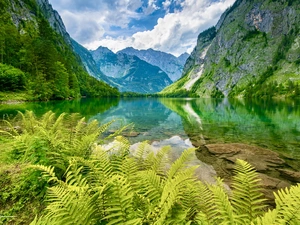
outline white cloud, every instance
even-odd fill
[[[60,14],[64,19],[64,23],[66,26],[68,31],[74,39],[83,44],[88,43],[92,41],[96,38],[97,39],[102,39],[105,32],[105,28],[102,25],[102,21],[104,21],[104,14],[102,18],[98,16],[97,13],[93,12],[88,13],[90,14],[85,14],[83,15],[79,13],[73,13],[69,11],[64,11]],[[94,20],[94,17],[97,15],[98,17],[98,20]]]
[[[169,8],[171,4],[171,0],[166,0],[162,3],[163,5],[164,11],[165,9],[168,13],[169,12]]]
[[[66,25],[68,31],[74,39],[89,49],[97,49],[100,45],[107,47],[116,52],[126,47],[133,47],[139,49],[144,49],[151,48],[167,52],[178,55],[186,51],[191,52],[196,44],[197,38],[200,32],[216,24],[220,16],[227,8],[233,4],[235,0],[221,0],[217,1],[207,0],[165,0],[161,5],[167,12],[163,18],[159,18],[153,29],[144,31],[139,31],[135,32],[134,28],[128,29],[128,24],[134,19],[138,20],[152,13],[159,8],[156,0],[149,0],[146,8],[143,8],[143,13],[135,11],[142,7],[142,0],[102,0],[100,5],[98,1],[92,0],[50,0],[56,7],[68,9],[68,11],[64,10],[59,11]],[[171,13],[169,11],[171,4],[181,5],[181,9]],[[122,28],[121,32],[110,29],[113,26]]]
[[[130,46],[139,49],[144,49],[151,48],[171,53],[175,55],[179,55],[186,51],[191,52],[196,44],[197,37],[200,32],[216,24],[220,16],[227,8],[233,4],[235,0],[224,0],[217,2],[210,3],[208,0],[186,0],[181,3],[183,9],[179,12],[171,13],[166,14],[163,18],[158,19],[156,26],[151,30],[136,33],[131,37],[123,37],[115,39],[108,37],[88,44],[85,46],[91,49],[95,49],[100,45],[110,48],[114,51],[117,51]]]

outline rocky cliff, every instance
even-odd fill
[[[41,12],[48,21],[51,27],[59,34],[64,38],[65,42],[71,45],[71,40],[70,36],[67,31],[63,22],[62,19],[57,11],[53,9],[51,4],[50,4],[48,0],[37,0],[37,2],[41,11]]]
[[[167,73],[170,78],[173,82],[177,80],[181,77],[184,64],[185,64],[186,60],[189,56],[186,52],[178,57],[175,57],[174,55],[159,51],[154,50],[152,49],[142,50],[138,50],[131,47],[129,47],[117,52],[120,53],[124,53],[128,55],[131,55],[136,56],[145,61],[155,66],[157,66],[162,69],[165,73]]]
[[[238,96],[241,97],[266,97],[283,96],[297,97],[300,93],[299,87],[300,81],[300,38],[299,34],[300,22],[300,6],[299,1],[285,0],[280,1],[264,0],[237,0],[234,5],[225,12],[221,17],[217,25],[203,32],[199,35],[197,45],[185,65],[183,72],[183,76],[180,80],[163,90],[161,94],[168,95],[185,95],[207,97],[211,96],[216,97]]]

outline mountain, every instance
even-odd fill
[[[17,97],[18,100],[39,100],[60,99],[73,98],[83,96],[97,97],[108,96],[118,96],[119,92],[105,83],[90,76],[85,70],[81,60],[72,47],[70,35],[67,32],[59,14],[54,10],[47,0],[14,0],[8,1],[4,0],[0,2],[0,47],[1,51],[0,76],[0,91],[5,93],[0,95],[2,100],[4,100],[2,96],[7,96],[6,100]]]
[[[143,50],[138,50],[131,47],[129,47],[117,52],[120,53],[124,53],[128,55],[131,55],[136,56],[145,61],[160,68],[166,73],[167,73],[171,80],[174,81],[178,80],[181,77],[184,64],[189,55],[187,53],[181,54],[178,58],[171,54],[151,49]]]
[[[171,96],[177,96],[224,97],[233,97],[264,98],[284,96],[289,97],[299,97],[300,71],[300,6],[299,1],[287,0],[278,1],[262,0],[237,0],[232,7],[225,11],[216,26],[209,29],[201,33],[198,38],[197,45],[188,59],[183,70],[183,77],[173,84],[162,91],[162,95]]]
[[[125,92],[151,93],[155,93],[160,91],[164,88],[172,83],[172,82],[166,73],[162,71],[159,67],[152,65],[138,58],[138,57],[121,53],[116,54],[107,48],[103,47],[100,47],[96,50],[90,52],[96,64],[98,70],[108,78],[113,86],[117,87],[120,91]]]
[[[76,40],[71,39],[71,43],[74,50],[80,57],[83,64],[86,70],[90,75],[99,80],[101,80],[107,83],[108,84],[113,85],[113,82],[106,76],[101,72],[99,67],[97,65],[90,51],[75,41]]]

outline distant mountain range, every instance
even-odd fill
[[[178,58],[170,54],[149,49],[140,51],[132,48],[127,48],[119,52],[115,53],[105,47],[100,47],[94,51],[90,51],[86,49],[74,40],[72,40],[72,44],[76,53],[79,55],[89,74],[98,79],[102,80],[111,85],[118,88],[122,92],[154,93],[161,91],[163,89],[179,78],[182,72],[185,61],[189,55],[186,53],[178,57]]]
[[[179,56],[180,57],[175,57],[174,55],[159,51],[154,50],[152,49],[142,50],[138,50],[131,47],[129,47],[117,52],[120,53],[126,53],[124,54],[136,56],[145,61],[160,68],[166,73],[167,73],[170,78],[173,82],[177,80],[181,77],[184,65],[189,55],[188,53],[185,53]]]
[[[171,84],[172,82],[166,73],[156,66],[150,64],[133,55],[129,55],[122,53],[114,53],[106,47],[100,47],[96,50],[91,52],[91,54],[96,63],[98,69],[110,79],[112,85],[117,87],[121,92],[128,91],[142,93],[153,93],[161,91],[165,87]]]

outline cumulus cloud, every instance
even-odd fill
[[[67,30],[73,38],[82,44],[86,45],[93,41],[98,40],[104,37],[104,34],[109,34],[112,26],[118,27],[126,29],[132,19],[139,19],[141,15],[135,11],[143,5],[142,0],[101,0],[101,2],[94,0],[50,0],[50,2],[54,8],[58,10],[66,26]]]
[[[89,49],[95,49],[100,46],[105,46],[116,52],[117,51],[127,47],[133,47],[139,49],[146,49],[150,48],[171,53],[175,55],[179,55],[186,51],[191,52],[195,45],[200,32],[216,24],[220,16],[227,8],[233,4],[235,0],[166,0],[162,1],[154,0],[147,0],[147,5],[143,4],[145,0],[101,0],[101,15],[97,9],[92,0],[88,0],[85,6],[89,10],[90,14],[84,14],[84,12],[77,12],[73,14],[68,12],[63,12],[62,16],[67,28],[71,35],[82,44]],[[128,30],[128,25],[133,19],[137,20],[146,16],[161,8],[158,6],[161,6],[165,13],[162,17],[157,20],[157,24],[150,29],[125,35],[122,31],[117,35],[114,36],[109,33],[111,26],[117,26]],[[84,1],[74,0],[75,4],[82,5]],[[142,13],[137,13],[137,9],[142,9]],[[171,6],[174,10],[171,14],[170,10]],[[174,7],[179,4],[181,7]],[[90,34],[87,33],[90,29]]]

